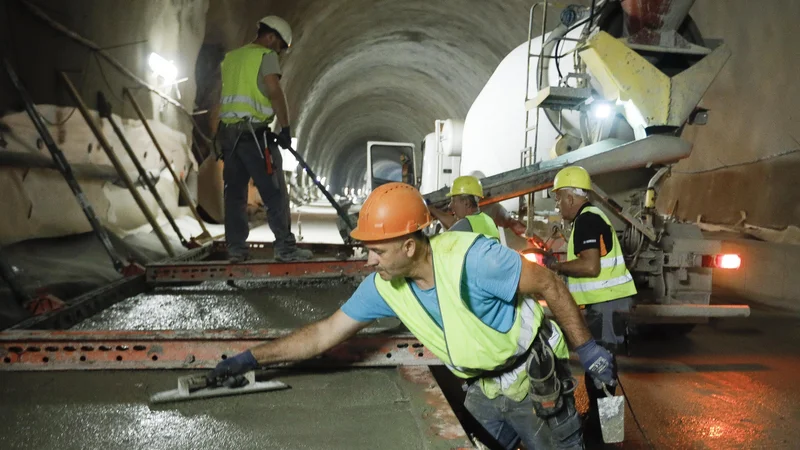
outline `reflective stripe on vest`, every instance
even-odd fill
[[[469,222],[472,228],[472,231],[476,233],[482,234],[490,238],[499,239],[500,238],[499,231],[492,218],[483,212],[478,212],[480,213],[471,215],[465,217]]]
[[[631,296],[637,293],[633,279],[626,267],[620,244],[617,237],[612,224],[605,214],[599,209],[593,206],[587,206],[580,213],[594,213],[601,217],[607,225],[611,228],[612,248],[605,256],[601,256],[600,263],[601,269],[598,277],[568,277],[568,287],[577,304],[582,305],[593,304]],[[567,261],[577,259],[574,249],[574,239],[575,227],[573,227],[567,250]]]
[[[485,371],[492,371],[508,367],[529,349],[537,332],[543,316],[541,306],[532,299],[517,298],[513,324],[508,331],[498,331],[487,325],[465,306],[468,302],[461,296],[461,277],[467,253],[480,234],[462,232],[458,233],[445,233],[430,238],[430,244],[432,249],[436,292],[444,328],[439,327],[419,301],[405,278],[383,281],[379,276],[375,276],[375,284],[379,293],[404,324],[427,348],[444,362],[458,377],[467,378],[479,375]]]
[[[244,95],[231,95],[222,98],[221,103],[225,104],[242,103],[248,105],[259,113],[265,116],[272,116],[274,112],[271,106],[267,106],[263,104],[258,103],[258,100]],[[238,113],[234,111],[230,111],[219,116],[223,117],[227,116],[234,117],[239,117]]]
[[[255,123],[267,123],[272,120],[274,113],[270,100],[259,90],[257,80],[263,56],[271,50],[257,44],[249,44],[227,53],[221,65],[222,85],[220,116],[222,122],[228,124],[239,122],[248,119]]]

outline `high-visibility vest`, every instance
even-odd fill
[[[221,121],[226,124],[230,124],[243,121],[249,118],[253,123],[270,123],[274,115],[271,102],[261,91],[258,87],[257,80],[263,56],[273,51],[258,44],[251,43],[226,54],[221,66],[222,82],[222,90],[220,116]]]
[[[568,287],[577,304],[582,305],[593,304],[618,299],[635,295],[637,291],[632,276],[626,267],[621,248],[612,224],[604,213],[599,209],[593,206],[586,206],[580,214],[593,213],[601,217],[611,229],[612,243],[612,248],[605,256],[601,255],[600,262],[601,269],[599,275],[593,278],[585,277],[568,277]],[[567,261],[578,259],[574,249],[574,241],[575,227],[573,227],[569,241],[567,252]]]
[[[500,239],[499,231],[492,218],[483,212],[478,212],[480,213],[467,216],[466,217],[470,224],[473,232],[485,235],[490,238]]]
[[[436,293],[443,324],[441,329],[420,302],[409,285],[410,281],[402,278],[385,281],[378,276],[374,277],[378,292],[403,323],[427,349],[443,361],[454,374],[462,378],[480,377],[483,372],[504,369],[518,360],[531,346],[544,316],[541,306],[532,299],[517,297],[513,324],[509,330],[498,331],[486,324],[467,307],[468,300],[462,297],[461,282],[467,253],[480,235],[476,233],[459,232],[440,234],[429,239],[432,251]],[[503,394],[520,401],[527,395],[530,385],[523,364],[522,370],[500,377],[481,379],[481,387],[490,399]],[[562,339],[551,343],[559,357],[568,359],[568,350]]]

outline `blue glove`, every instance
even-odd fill
[[[291,148],[291,134],[290,127],[288,126],[282,128],[277,138],[277,142],[279,146],[285,149]]]
[[[258,363],[251,351],[248,350],[241,353],[223,360],[210,372],[206,376],[209,382],[224,381],[232,377],[246,373],[257,368]]]
[[[612,386],[616,385],[613,370],[613,358],[610,352],[596,343],[594,339],[592,339],[575,349],[587,374],[591,377],[596,387],[600,389],[603,385]]]

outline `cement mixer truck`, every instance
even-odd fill
[[[596,188],[592,201],[607,212],[614,223],[624,250],[626,262],[636,281],[639,293],[632,317],[633,324],[667,324],[659,329],[672,332],[689,330],[694,325],[715,317],[740,317],[750,315],[746,305],[710,305],[713,270],[738,268],[738,256],[720,254],[720,242],[705,238],[698,227],[657,211],[655,202],[660,182],[668,175],[672,164],[690,155],[691,145],[679,136],[686,125],[704,125],[709,113],[697,105],[731,54],[729,48],[720,41],[705,40],[688,14],[694,0],[610,0],[593,2],[591,6],[569,6],[561,10],[560,24],[547,23],[554,7],[547,2],[538,3],[530,9],[528,40],[510,53],[501,62],[469,110],[460,137],[449,136],[449,150],[443,149],[444,122],[436,122],[436,131],[425,139],[421,191],[431,203],[444,205],[451,178],[478,170],[488,176],[482,180],[486,196],[481,204],[501,203],[525,222],[529,234],[570,236],[556,219],[554,203],[547,194],[556,173],[567,165],[579,165],[590,171]],[[558,252],[559,239],[552,239],[550,250]],[[450,134],[461,125],[450,121]],[[494,124],[488,134],[486,123]]]

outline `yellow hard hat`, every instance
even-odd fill
[[[574,188],[578,188],[591,191],[592,189],[590,174],[583,168],[579,166],[570,166],[559,171],[556,175],[554,181],[553,191],[568,187]]]
[[[478,178],[471,176],[460,176],[455,179],[450,191],[446,197],[450,197],[458,195],[471,195],[483,198],[483,188]]]

